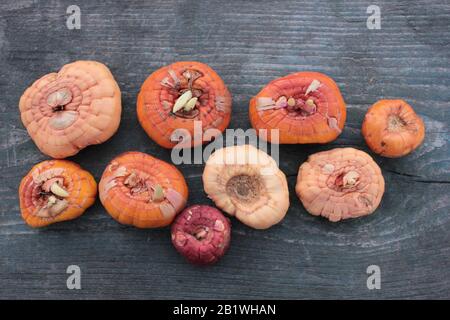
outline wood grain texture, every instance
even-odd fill
[[[381,30],[368,30],[366,9],[373,1],[280,1],[266,0],[194,1],[53,1],[13,0],[0,2],[0,275],[0,298],[72,298],[77,299],[100,298],[232,298],[237,299],[260,298],[450,298],[450,107],[450,5],[444,1],[375,1],[382,13]],[[348,105],[348,120],[343,134],[331,144],[322,146],[281,146],[280,167],[288,175],[291,194],[291,207],[283,223],[265,231],[251,230],[234,219],[230,252],[218,264],[210,268],[192,267],[171,247],[169,229],[141,230],[119,225],[110,218],[98,202],[76,221],[58,224],[42,230],[31,230],[20,218],[17,191],[20,180],[34,164],[46,158],[36,148],[20,122],[18,100],[25,88],[43,74],[57,70],[64,64],[79,59],[99,60],[109,66],[121,88],[124,108],[120,129],[114,137],[102,145],[89,147],[71,159],[93,173],[98,182],[105,165],[120,152],[138,149],[170,162],[170,153],[150,141],[136,120],[135,104],[140,85],[151,72],[162,66],[178,60],[196,60],[210,64],[223,78],[234,98],[231,128],[249,128],[248,102],[268,81],[292,72],[310,70],[324,72],[336,80]],[[368,151],[360,133],[361,122],[368,107],[378,99],[396,97],[407,100],[424,119],[426,127],[425,143],[410,156],[396,160],[374,157],[382,168],[386,181],[386,192],[379,209],[370,217],[334,224],[308,215],[293,192],[298,167],[311,153],[339,146],[352,146]],[[189,204],[208,203],[201,184],[202,165],[180,165],[191,190]],[[65,269],[73,263],[82,268],[82,290],[67,290]],[[382,272],[382,290],[368,290],[366,286],[366,267],[373,264],[379,265]],[[76,3],[82,12],[81,30],[67,30],[65,8]]]

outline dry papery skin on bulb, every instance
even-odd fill
[[[334,222],[344,219],[359,217],[373,213],[379,205],[385,189],[385,184],[380,168],[367,153],[353,148],[338,148],[317,153],[312,155],[300,166],[296,186],[296,192],[307,211],[313,215],[325,217]]]
[[[192,61],[183,61],[174,63],[159,69],[150,75],[143,84],[137,100],[137,111],[139,122],[149,136],[162,147],[171,148],[175,146],[186,147],[196,146],[209,141],[214,137],[223,132],[230,122],[232,101],[231,95],[223,81],[217,73],[206,64]],[[201,121],[201,135],[194,142],[194,121]],[[190,134],[191,140],[184,140],[182,144],[178,144],[183,129]],[[207,137],[202,134],[209,129],[216,129],[216,133],[212,133],[211,137]]]
[[[194,205],[183,210],[176,218],[172,225],[171,232],[172,243],[180,254],[181,254],[189,261],[194,264],[203,265],[209,265],[215,263],[225,254],[229,247],[231,234],[231,225],[228,219],[218,210],[210,206],[202,205]]]
[[[258,130],[267,129],[267,140],[273,143],[288,144],[326,143],[335,140],[343,130],[346,118],[346,106],[339,89],[335,82],[329,76],[316,72],[298,72],[272,81],[259,92],[250,102],[249,113],[252,126]],[[271,133],[271,129],[279,129],[279,141]]]
[[[57,222],[74,219],[80,216],[89,207],[94,203],[97,192],[97,185],[94,179],[90,173],[84,170],[78,164],[65,160],[48,160],[35,165],[30,171],[22,180],[19,189],[19,194],[20,206],[22,217],[29,226],[34,227],[42,227]]]
[[[256,229],[266,229],[279,222],[284,218],[289,206],[289,192],[285,175],[278,167],[274,159],[264,152],[251,145],[242,145],[240,146],[232,146],[217,150],[210,157],[206,163],[203,175],[204,190],[219,208],[238,219],[245,224]]]
[[[94,144],[99,144],[109,139],[117,130],[120,122],[121,110],[121,93],[119,87],[110,71],[104,64],[94,61],[77,61],[63,66],[58,73],[50,73],[35,81],[23,94],[19,103],[22,121],[32,139],[40,150],[46,155],[59,159],[74,155],[87,146]]]
[[[185,207],[188,195],[188,188],[182,174],[177,168],[170,164],[142,152],[127,152],[113,159],[106,168],[99,183],[99,193],[101,202],[109,214],[120,223],[141,228],[150,228],[167,226],[171,223],[176,215]]]
[[[405,156],[414,150],[423,142],[425,134],[425,127],[421,118],[416,114],[411,106],[403,100],[380,100],[373,105],[368,111],[365,116],[362,127],[362,133],[367,144],[373,152],[386,157],[395,158]]]

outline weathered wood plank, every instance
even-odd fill
[[[67,30],[65,9],[74,1],[47,1],[19,0],[0,3],[0,237],[0,298],[392,298],[450,298],[450,129],[450,6],[437,0],[424,4],[407,1],[378,1],[382,16],[381,30],[367,30],[366,25],[368,1],[268,1],[173,1],[77,1],[82,13],[82,30]],[[164,150],[148,139],[136,120],[135,102],[140,86],[149,73],[170,62],[191,59],[203,61],[215,68],[229,86],[234,98],[231,128],[248,128],[247,103],[268,81],[291,72],[313,70],[327,73],[336,80],[348,105],[347,126],[339,139],[326,146],[280,146],[280,167],[288,175],[291,194],[291,209],[282,224],[265,231],[251,230],[233,219],[232,247],[220,264],[210,268],[197,268],[189,265],[172,249],[168,229],[140,230],[119,225],[110,218],[98,202],[77,220],[52,226],[44,230],[33,230],[24,225],[20,217],[16,190],[22,176],[36,163],[46,158],[36,148],[21,124],[17,104],[24,89],[40,76],[68,62],[79,59],[97,59],[110,67],[122,90],[124,112],[119,132],[106,143],[85,149],[72,159],[93,173],[98,181],[107,162],[119,153],[129,150],[141,150],[170,162],[170,151]],[[409,101],[425,120],[427,133],[424,145],[409,157],[394,160],[375,157],[386,178],[386,192],[380,208],[371,217],[335,224],[308,215],[293,192],[298,167],[311,153],[339,146],[353,146],[368,151],[360,134],[360,127],[365,111],[376,99],[400,97]],[[208,203],[201,182],[202,165],[180,165],[191,190],[189,203]],[[82,291],[67,291],[65,269],[73,263],[82,268]],[[372,264],[380,265],[382,272],[382,289],[369,291],[366,286],[366,267]]]

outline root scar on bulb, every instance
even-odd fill
[[[238,175],[233,177],[227,182],[226,189],[228,195],[238,200],[243,201],[256,201],[259,197],[261,189],[261,182],[259,176],[242,175]]]

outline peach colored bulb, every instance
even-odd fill
[[[47,74],[36,81],[25,91],[20,100],[19,105],[22,121],[29,134],[41,152],[54,158],[60,159],[74,155],[87,146],[94,144],[99,144],[109,139],[117,130],[120,122],[121,110],[121,93],[119,87],[110,71],[104,64],[94,61],[77,61],[63,66],[59,72]]]
[[[250,145],[228,147],[215,151],[207,161],[203,175],[204,190],[219,208],[238,219],[247,225],[256,229],[266,229],[279,222],[284,218],[289,207],[289,194],[286,177],[273,158],[266,153]]]
[[[296,192],[307,211],[313,215],[326,217],[333,222],[349,218],[354,218],[371,214],[379,205],[385,189],[385,183],[380,168],[367,153],[353,148],[338,148],[313,154],[300,166],[297,179]]]

